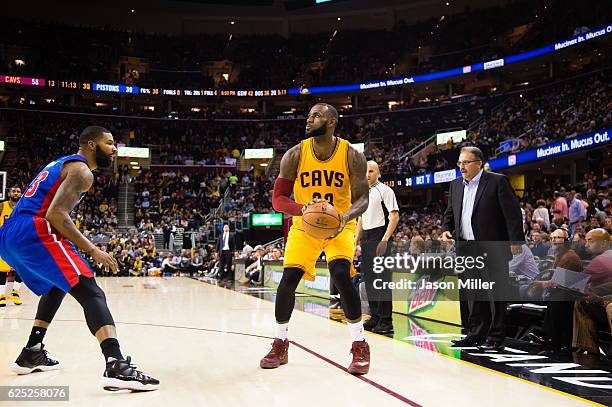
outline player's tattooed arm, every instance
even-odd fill
[[[300,159],[300,144],[297,144],[285,152],[281,160],[279,177],[282,178],[287,179],[291,181],[295,181],[297,174],[298,167]]]
[[[363,153],[359,152],[351,146],[349,146],[348,157],[349,169],[350,175],[351,195],[352,205],[345,215],[347,221],[358,217],[366,211],[369,203],[369,188],[366,175],[367,171],[367,162]]]
[[[55,196],[47,211],[46,218],[58,232],[86,253],[91,254],[96,249],[95,245],[82,235],[70,217],[70,213],[74,207],[78,204],[81,193],[88,191],[91,187],[93,183],[93,175],[85,163],[79,162],[70,162],[65,164],[62,170],[62,176],[64,179],[57,191]]]

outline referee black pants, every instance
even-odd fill
[[[387,324],[392,325],[392,294],[390,290],[374,289],[374,279],[392,280],[390,272],[374,273],[373,266],[374,259],[378,245],[381,241],[386,231],[386,226],[382,226],[374,229],[364,230],[364,235],[362,241],[362,266],[361,268],[366,284],[371,317],[375,321]],[[390,245],[389,243],[385,255],[389,254]]]

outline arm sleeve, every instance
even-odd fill
[[[294,181],[284,178],[278,177],[275,182],[273,191],[272,204],[275,211],[294,216],[301,216],[302,214],[303,205],[297,203],[293,200],[290,197],[293,190]]]

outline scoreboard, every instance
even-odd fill
[[[79,90],[91,90],[93,85],[89,82],[81,82],[73,81],[57,80],[51,79],[47,81],[47,87],[54,88],[70,89]]]
[[[0,75],[0,83],[4,84],[23,85],[36,86],[40,86],[44,87],[46,83],[45,79],[39,78],[33,78],[14,76],[4,75]]]

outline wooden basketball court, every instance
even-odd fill
[[[138,368],[161,380],[161,389],[155,392],[127,394],[106,392],[98,385],[105,365],[97,341],[89,334],[80,306],[68,295],[47,333],[45,343],[51,357],[60,361],[62,368],[58,371],[20,376],[13,374],[9,369],[28,337],[36,310],[37,298],[24,287],[23,292],[24,305],[18,307],[11,304],[0,310],[0,386],[69,386],[70,402],[56,402],[51,405],[92,406],[102,405],[125,406],[289,406],[488,406],[573,406],[595,404],[585,400],[435,353],[415,346],[368,333],[366,337],[371,346],[372,366],[369,375],[354,377],[344,370],[350,360],[350,338],[347,328],[336,322],[297,310],[293,314],[289,334],[290,341],[289,364],[274,370],[259,369],[259,359],[268,352],[275,327],[273,302],[187,278],[98,278],[99,284],[105,291],[114,316],[124,356],[130,355]],[[40,402],[24,402],[20,406],[41,406]]]

